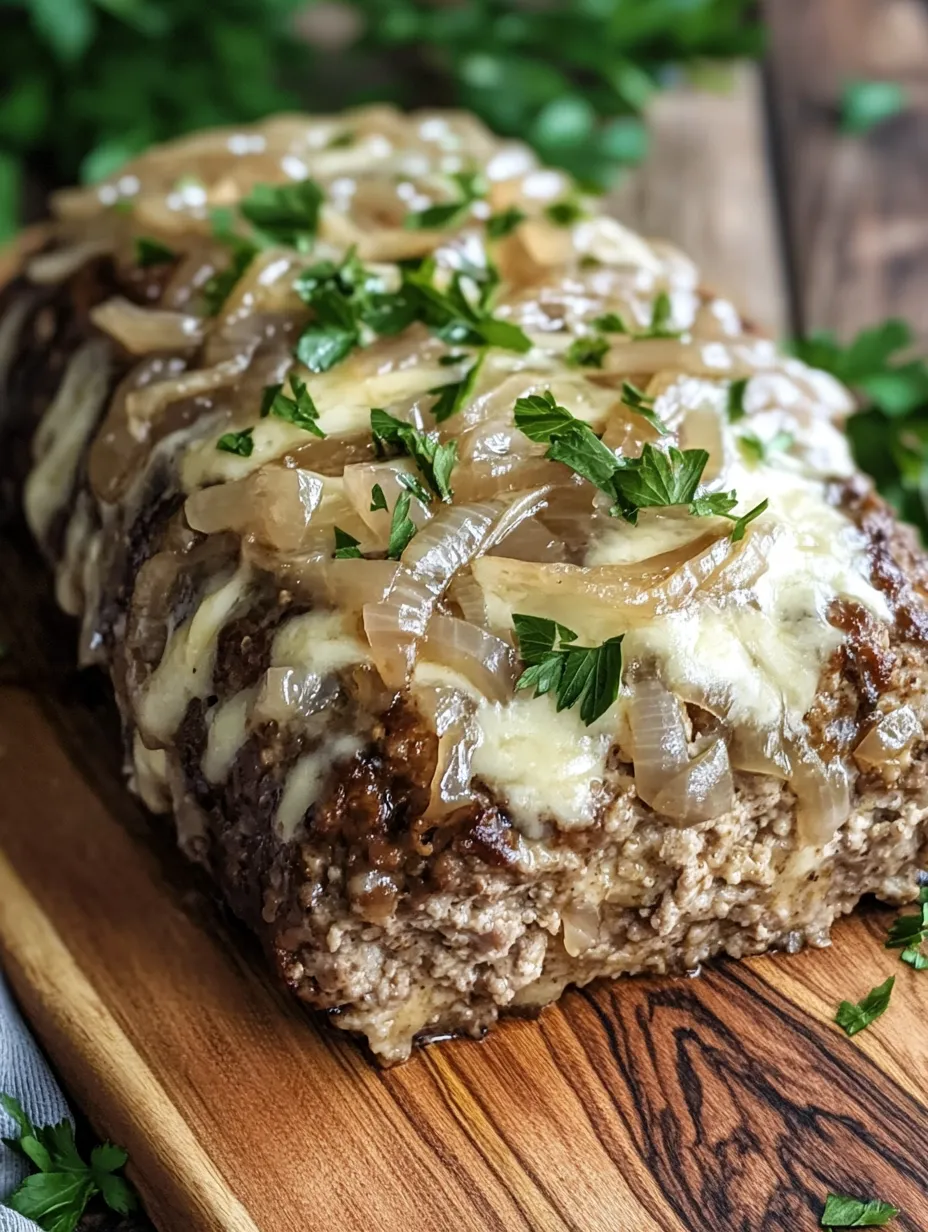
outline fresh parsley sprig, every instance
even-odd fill
[[[404,491],[398,496],[392,513],[389,540],[387,554],[390,559],[399,560],[409,543],[416,533],[416,524],[408,517],[411,498],[409,491]]]
[[[611,638],[598,647],[579,647],[575,644],[578,634],[552,620],[521,614],[514,614],[513,621],[521,656],[526,666],[516,685],[517,690],[534,689],[534,696],[541,696],[551,691],[555,693],[558,712],[580,703],[580,717],[587,726],[596,721],[616,701],[621,681],[623,635]]]
[[[415,268],[404,270],[404,289],[415,305],[417,318],[423,321],[447,342],[453,345],[494,346],[523,353],[531,349],[531,341],[520,327],[511,322],[494,317],[490,309],[490,298],[499,281],[498,273],[492,265],[482,269],[475,267],[454,271],[444,290],[435,283],[437,268],[433,257],[428,257]],[[481,289],[476,299],[467,293],[467,281]]]
[[[360,541],[349,533],[336,526],[334,532],[335,549],[333,554],[335,559],[358,559],[363,557],[360,548]]]
[[[433,437],[424,433],[410,424],[400,420],[381,408],[372,408],[371,413],[371,430],[375,444],[384,453],[388,447],[411,457],[431,489],[442,501],[450,502],[453,494],[450,484],[451,473],[457,460],[457,442],[453,440],[445,443],[440,443]]]
[[[565,352],[565,360],[568,365],[601,368],[603,359],[610,348],[609,340],[600,335],[592,334],[579,337],[574,340]]]
[[[2,1139],[6,1146],[31,1161],[38,1171],[27,1177],[4,1201],[4,1205],[33,1221],[48,1232],[73,1232],[91,1199],[99,1194],[113,1211],[126,1215],[138,1206],[134,1190],[124,1177],[117,1175],[129,1158],[125,1151],[109,1143],[94,1147],[87,1163],[77,1149],[73,1128],[67,1120],[53,1126],[35,1127],[19,1102],[8,1094],[0,1094],[0,1104],[16,1125],[19,1136]]]
[[[459,412],[471,397],[478,376],[487,352],[484,349],[459,381],[432,388],[428,392],[438,396],[432,408],[432,413],[437,423],[443,422]]]
[[[295,398],[282,394],[283,384],[270,385],[264,388],[260,410],[261,418],[272,416],[294,424],[320,438],[325,438],[326,434],[318,425],[319,412],[304,382],[294,374],[289,380]]]
[[[320,211],[324,198],[323,190],[314,180],[308,179],[280,185],[261,183],[254,185],[248,196],[238,203],[238,211],[252,226],[258,238],[265,243],[293,247],[306,252],[312,245],[317,231]]]
[[[891,976],[882,984],[872,989],[862,1000],[855,1004],[845,1000],[841,1002],[835,1017],[835,1022],[842,1027],[849,1037],[868,1027],[885,1012],[888,1007],[895,979]]]
[[[898,1208],[887,1202],[874,1198],[862,1200],[844,1195],[831,1193],[827,1195],[826,1204],[820,1220],[820,1227],[835,1229],[844,1228],[885,1226],[901,1212]]]
[[[171,263],[177,259],[177,253],[159,240],[145,236],[136,236],[135,241],[135,262],[141,269]]]
[[[917,971],[924,970],[928,965],[928,959],[921,948],[928,938],[928,886],[923,886],[920,890],[918,902],[919,908],[918,913],[899,916],[892,922],[884,947],[901,949],[900,959]]]
[[[457,190],[457,197],[452,201],[433,205],[423,210],[407,214],[404,220],[404,228],[412,230],[439,230],[453,227],[464,221],[470,213],[472,205],[486,194],[487,186],[483,176],[473,171],[453,172],[449,177]]]
[[[709,453],[699,449],[681,450],[671,446],[665,452],[646,442],[640,456],[635,458],[618,457],[602,443],[590,427],[557,403],[550,389],[542,394],[517,399],[514,409],[515,423],[532,441],[549,445],[544,457],[565,464],[611,497],[614,502],[610,512],[635,524],[640,508],[685,505],[694,516],[722,516],[733,522],[732,540],[743,539],[747,525],[767,509],[766,499],[739,518],[730,512],[738,502],[735,492],[696,495]]]
[[[234,454],[243,457],[251,457],[254,447],[253,428],[249,427],[240,431],[226,433],[220,436],[216,446],[218,450]]]

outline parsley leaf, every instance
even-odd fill
[[[908,948],[920,946],[928,937],[928,887],[923,887],[920,892],[919,901],[920,911],[916,914],[908,914],[896,918],[890,928],[885,944],[885,948]]]
[[[606,338],[598,335],[587,335],[576,338],[565,352],[565,362],[571,366],[584,366],[601,368],[603,358],[610,348],[610,344]]]
[[[906,948],[900,955],[901,961],[912,967],[915,971],[920,971],[928,968],[928,957],[920,949],[914,948]]]
[[[730,536],[733,542],[737,542],[743,539],[747,526],[754,520],[767,510],[769,503],[767,499],[764,499],[742,516],[733,519],[734,525]],[[722,516],[730,516],[727,512]]]
[[[334,554],[334,559],[355,559],[363,557],[359,545],[360,541],[348,533],[336,526],[334,530],[335,547]]]
[[[744,402],[746,390],[749,382],[749,378],[740,378],[729,383],[727,409],[729,422],[735,423],[743,419],[746,414]]]
[[[253,428],[248,428],[240,431],[225,433],[219,437],[216,445],[217,449],[244,457],[250,457],[254,449],[253,434]]]
[[[627,334],[630,332],[622,316],[614,312],[609,312],[594,318],[591,322],[593,327],[605,333],[612,333]]]
[[[408,214],[404,220],[404,227],[411,230],[438,229],[450,228],[463,221],[470,212],[471,206],[486,193],[486,185],[481,175],[473,172],[457,172],[450,176],[459,190],[459,196],[455,201],[433,205],[421,211]]]
[[[662,435],[666,435],[669,430],[660,418],[654,413],[654,399],[646,396],[643,391],[629,381],[623,381],[622,390],[622,403],[642,417]]]
[[[280,185],[257,183],[248,196],[238,204],[239,213],[254,226],[260,238],[269,242],[304,249],[310,246],[317,230],[320,208],[324,199],[323,190],[311,178],[301,181]]]
[[[315,318],[299,337],[294,352],[297,358],[313,372],[320,373],[328,370],[347,356],[361,340],[356,317],[348,300],[331,287],[325,286],[314,295],[312,302]]]
[[[138,236],[135,240],[135,258],[137,266],[144,268],[166,264],[175,261],[178,254],[158,240],[150,237]]]
[[[623,497],[637,508],[656,506],[686,505],[692,502],[709,456],[705,450],[696,449],[680,450],[672,446],[665,452],[646,442],[639,459],[629,459],[627,465],[616,472],[616,485]]]
[[[233,245],[230,261],[227,267],[214,273],[203,286],[202,294],[205,311],[210,316],[217,315],[258,251],[257,247],[249,242],[236,239]]]
[[[388,506],[381,484],[375,484],[372,489],[371,494],[371,498],[370,511],[387,510]]]
[[[865,134],[873,128],[896,115],[905,108],[907,100],[903,87],[895,82],[880,80],[851,80],[844,85],[841,100],[841,126],[845,133],[856,135]]]
[[[769,441],[765,441],[753,433],[747,432],[741,433],[738,437],[738,446],[746,460],[757,463],[767,460],[773,453],[789,450],[795,438],[792,433],[781,430],[774,435]]]
[[[670,298],[667,292],[662,290],[655,299],[652,306],[651,323],[646,329],[635,334],[635,338],[679,338],[683,331],[671,329],[669,324],[672,318],[672,306]]]
[[[409,543],[416,533],[416,526],[408,516],[411,497],[407,491],[400,494],[396,501],[392,515],[388,548],[388,557],[395,560],[399,560]]]
[[[417,477],[406,472],[399,472],[396,477],[398,483],[419,500],[422,504],[427,505],[431,503],[432,499],[432,494],[422,483]]]
[[[513,232],[527,217],[526,213],[518,207],[512,206],[505,210],[491,215],[486,221],[486,231],[489,239],[499,239],[504,238]]]
[[[53,1126],[35,1127],[17,1100],[8,1095],[0,1094],[0,1104],[14,1121],[19,1131],[19,1137],[2,1141],[30,1161],[40,1170],[25,1179],[5,1200],[5,1205],[37,1223],[48,1232],[73,1232],[91,1198],[100,1192],[106,1204],[119,1213],[127,1214],[138,1206],[135,1193],[126,1180],[114,1174],[127,1162],[127,1152],[108,1143],[93,1148],[89,1166],[77,1150],[72,1126],[67,1120]]]
[[[411,457],[435,494],[443,501],[450,502],[452,495],[450,476],[457,459],[457,440],[441,444],[412,425],[396,418],[381,408],[372,408],[371,413],[371,430],[376,444],[381,447],[388,445]]]
[[[580,718],[588,726],[602,716],[616,700],[621,680],[623,635],[611,638],[598,647],[588,648],[574,645],[577,635],[567,628],[547,619],[514,613],[513,621],[521,656],[527,667],[517,682],[517,690],[533,689],[536,697],[552,691],[556,693],[556,708],[559,712],[580,703]]]
[[[439,395],[431,410],[437,423],[441,423],[460,411],[470,398],[486,353],[484,350],[459,381],[432,388],[427,392]]]
[[[879,1199],[860,1200],[852,1197],[830,1193],[827,1197],[825,1208],[821,1217],[820,1226],[828,1228],[839,1228],[884,1226],[900,1213],[899,1209]]]
[[[299,377],[291,376],[290,381],[291,388],[296,397],[288,397],[282,393],[282,384],[264,387],[260,413],[262,418],[269,415],[290,422],[320,438],[325,438],[326,434],[317,423],[319,413],[311,397],[305,384]]]
[[[492,345],[522,353],[531,349],[532,343],[519,326],[493,317],[488,308],[488,296],[499,280],[495,270],[482,271],[476,268],[454,272],[446,289],[442,290],[434,284],[435,262],[429,257],[416,268],[404,272],[404,285],[408,293],[418,299],[417,316],[448,342],[457,345]],[[476,283],[482,276],[485,281],[485,290],[475,304],[465,293],[465,278]]]
[[[556,225],[566,227],[574,224],[585,216],[585,212],[580,204],[572,199],[563,199],[563,200],[549,204],[544,211],[546,217]]]
[[[874,988],[857,1004],[842,1000],[835,1017],[835,1022],[842,1027],[848,1036],[852,1036],[867,1027],[887,1010],[895,978],[891,976],[882,984]]]
[[[544,394],[518,398],[514,407],[514,419],[517,427],[533,441],[550,445],[545,456],[551,460],[563,462],[596,486],[614,496],[611,481],[620,463],[614,454],[600,440],[588,425],[577,419],[565,408],[558,405],[551,391],[547,390]]]

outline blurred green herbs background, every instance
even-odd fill
[[[745,0],[357,0],[338,4],[288,0],[27,0],[0,0],[0,237],[13,231],[25,207],[34,213],[45,191],[63,183],[101,178],[146,145],[201,127],[250,120],[286,107],[330,110],[375,98],[411,105],[460,105],[476,111],[493,129],[530,140],[545,160],[565,167],[591,185],[606,187],[620,167],[644,157],[648,137],[640,117],[652,95],[681,66],[759,52],[762,37]]]

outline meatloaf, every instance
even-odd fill
[[[467,115],[369,108],[334,117],[280,117],[247,129],[206,132],[151,150],[96,187],[64,191],[0,304],[0,384],[6,458],[22,471],[25,516],[54,573],[59,603],[80,621],[79,658],[110,672],[124,727],[129,784],[152,810],[173,816],[180,846],[208,869],[226,902],[261,937],[274,968],[296,995],[391,1064],[424,1040],[485,1033],[503,1011],[535,1011],[573,984],[630,973],[695,972],[706,958],[827,945],[831,923],[868,893],[896,903],[913,898],[926,840],[926,564],[919,546],[853,466],[841,428],[852,399],[832,378],[778,352],[669,245],[641,239],[521,145],[495,139]]]

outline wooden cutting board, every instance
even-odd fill
[[[101,678],[69,669],[73,630],[55,611],[28,546],[10,536],[0,543],[1,613],[12,647],[0,693],[0,955],[14,989],[66,1085],[98,1130],[129,1148],[134,1178],[161,1232],[311,1232],[336,1227],[354,1232],[765,1232],[815,1229],[828,1190],[891,1198],[904,1212],[894,1227],[909,1232],[928,1227],[928,975],[916,975],[881,947],[891,913],[872,906],[837,927],[832,949],[713,966],[698,979],[631,979],[570,993],[536,1022],[510,1020],[483,1043],[457,1041],[421,1052],[403,1067],[381,1072],[349,1041],[328,1031],[275,988],[250,937],[213,903],[206,883],[174,850],[165,825],[153,823],[120,786],[115,720]],[[741,290],[754,316],[779,329],[785,318],[774,215],[761,135],[757,77],[745,71],[726,98],[667,97],[656,116],[657,150],[646,171],[619,194],[623,216],[654,231],[672,231],[700,255],[712,281]],[[830,1023],[839,999],[860,997],[892,973],[898,978],[890,1011],[851,1042]]]

